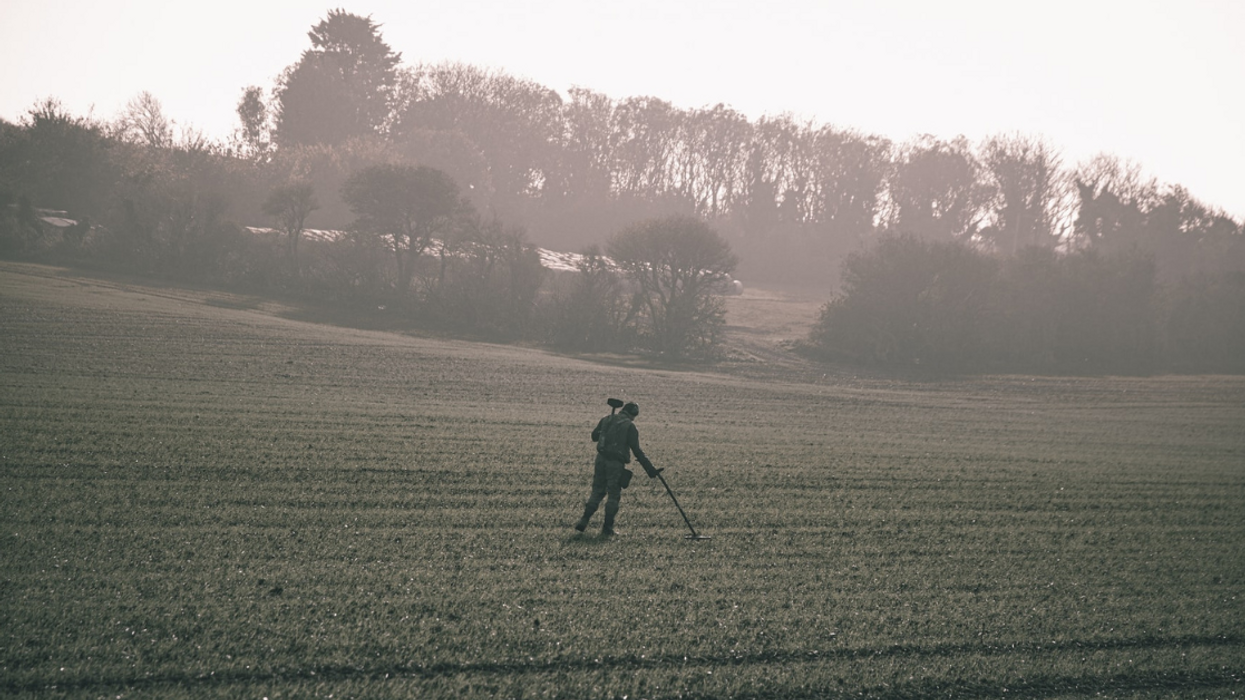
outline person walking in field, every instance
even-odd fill
[[[633,453],[650,478],[655,478],[663,470],[655,469],[640,447],[638,431],[633,422],[640,412],[637,403],[630,402],[621,406],[621,411],[603,417],[592,432],[592,440],[598,445],[590,496],[585,505],[583,515],[574,527],[578,532],[583,532],[602,501],[608,495],[601,535],[607,537],[616,534],[614,525],[620,503],[621,491],[629,482],[630,472],[624,468]],[[609,404],[616,408],[623,402],[610,398]]]

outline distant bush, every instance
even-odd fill
[[[987,361],[992,353],[1001,310],[998,305],[999,271],[996,261],[955,243],[931,243],[913,236],[886,238],[871,250],[850,254],[842,266],[843,292],[823,308],[811,336],[813,345],[822,356],[870,364],[889,365],[922,365],[945,368],[962,367]]]
[[[1172,366],[1179,371],[1245,373],[1245,272],[1233,272],[1186,281],[1172,290],[1164,319],[1165,352]]]
[[[974,371],[997,369],[1088,372],[1148,371],[1157,365],[1160,332],[1158,291],[1153,262],[1141,255],[1104,256],[1091,251],[1060,255],[1047,249],[1025,249],[1013,258],[1001,260],[960,243],[933,243],[913,237],[886,238],[873,248],[850,255],[844,263],[842,292],[824,306],[809,338],[813,352],[825,358],[886,366],[923,366],[941,370]]]
[[[516,230],[505,232],[494,226],[486,226],[458,245],[454,255],[443,258],[444,272],[429,283],[420,296],[420,304],[427,316],[440,326],[497,340],[515,340],[530,336],[530,325],[535,313],[537,296],[546,272],[535,249],[526,242],[522,233]]]

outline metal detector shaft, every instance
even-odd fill
[[[661,481],[667,492],[679,511],[692,534],[692,538],[698,539],[702,537],[695,530],[683,509],[682,509],[668,484],[660,472],[658,472],[657,476]]]

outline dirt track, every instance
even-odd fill
[[[727,315],[723,346],[725,357],[719,368],[733,374],[755,377],[787,378],[808,381],[824,375],[828,369],[791,351],[794,344],[806,338],[827,298],[811,290],[784,290],[773,288],[746,288],[741,296],[726,297]]]

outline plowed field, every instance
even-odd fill
[[[524,349],[295,322],[274,302],[95,278],[44,267],[0,263],[0,694],[12,697],[396,698],[400,697],[1141,698],[1231,697],[1245,693],[1245,377],[1064,378],[1016,376],[913,382],[832,372],[701,372],[608,364]],[[618,539],[578,536],[571,527],[587,494],[593,448],[588,436],[609,395],[639,401],[641,441],[707,542],[685,541],[686,527],[664,490],[641,473],[623,498]]]

